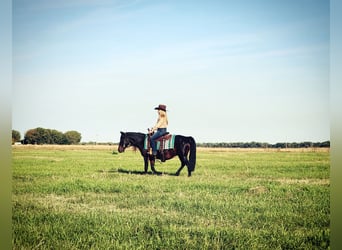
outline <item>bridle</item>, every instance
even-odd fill
[[[119,150],[118,148],[119,152],[124,152],[126,148],[132,146],[132,144],[129,140],[129,137],[128,139],[126,134],[125,133],[124,138],[122,144],[120,139]]]

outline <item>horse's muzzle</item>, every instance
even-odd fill
[[[119,146],[118,149],[119,154],[120,153],[124,152],[124,147],[123,146]]]

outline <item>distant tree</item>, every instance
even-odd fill
[[[69,131],[63,134],[63,133],[54,129],[47,129],[39,127],[37,128],[28,130],[25,134],[24,140],[24,144],[75,144],[79,143],[81,139],[81,135],[79,132],[75,131]]]
[[[44,128],[39,127],[37,128],[36,129],[38,135],[38,139],[37,144],[52,144],[51,138],[50,134],[48,130]]]
[[[68,144],[76,144],[80,143],[81,139],[81,134],[79,132],[75,131],[68,131],[64,133],[65,136]]]
[[[24,143],[27,144],[37,144],[38,142],[39,136],[37,130],[38,129],[29,129],[25,134],[24,139]]]
[[[278,143],[274,144],[274,147],[277,148],[286,148],[286,143],[280,142],[282,143]]]
[[[12,144],[16,143],[14,142],[19,142],[21,138],[20,132],[16,130],[12,130]]]
[[[318,146],[323,147],[330,147],[330,141],[326,141],[319,144],[321,145]]]
[[[43,128],[39,127],[37,128],[28,130],[25,134],[24,140],[25,144],[49,144],[51,140],[50,141],[50,136],[47,130]]]
[[[54,130],[49,129],[49,132],[51,140],[51,144],[68,144],[68,141],[66,136],[62,132],[52,129]]]

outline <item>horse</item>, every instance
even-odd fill
[[[138,148],[140,152],[144,159],[144,174],[148,173],[148,161],[150,161],[150,166],[153,173],[160,175],[163,173],[156,171],[154,166],[156,158],[163,160],[167,160],[171,159],[177,155],[181,163],[180,167],[175,174],[178,177],[184,166],[187,166],[188,174],[189,178],[195,169],[196,159],[196,143],[193,137],[189,136],[175,135],[174,144],[174,149],[167,149],[163,150],[164,154],[163,156],[159,150],[156,156],[150,154],[148,150],[144,148],[145,139],[147,135],[143,133],[135,132],[121,132],[120,142],[118,148],[118,152],[120,153],[124,152],[127,147],[133,147]],[[189,159],[187,158],[189,153]]]

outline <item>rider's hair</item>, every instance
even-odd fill
[[[165,117],[166,121],[167,125],[168,123],[168,119],[166,111],[162,110],[159,110],[159,116],[163,118]]]

